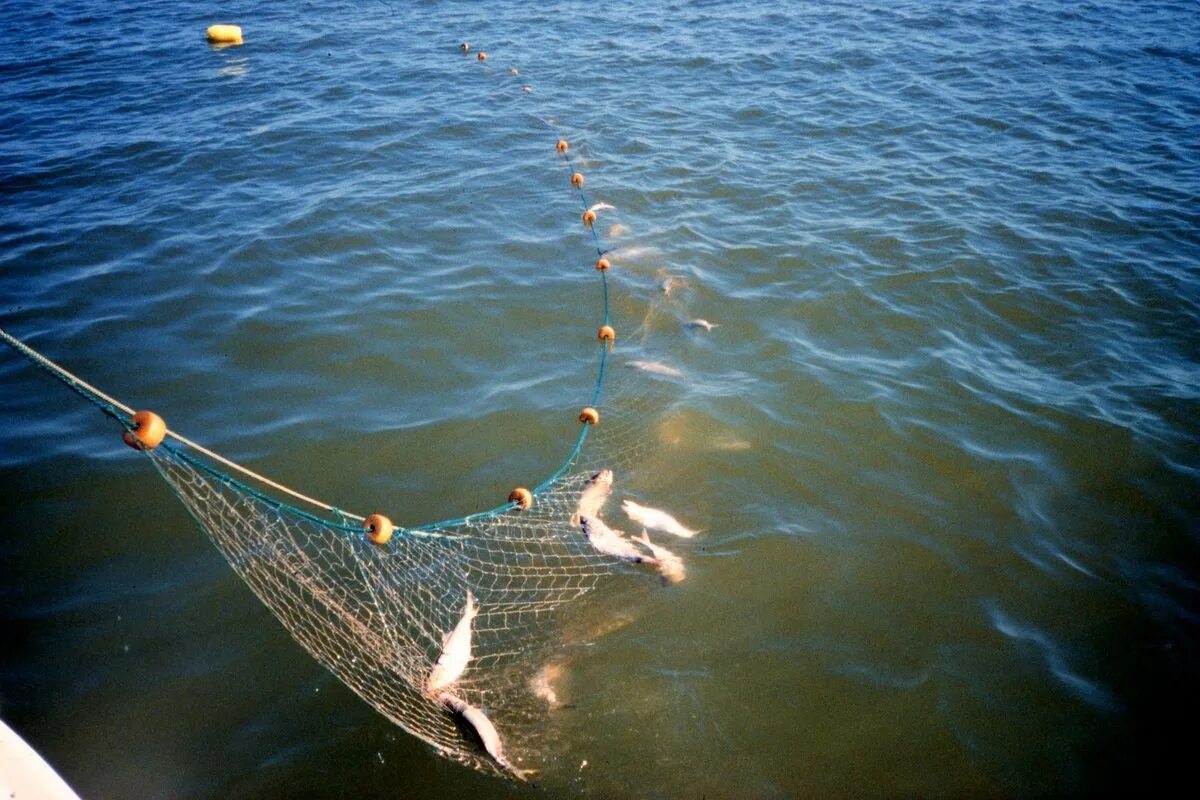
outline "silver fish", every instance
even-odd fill
[[[683,581],[686,577],[686,572],[682,560],[678,555],[667,549],[651,542],[644,528],[640,537],[635,537],[634,540],[640,542],[648,548],[653,556],[660,574],[665,581],[673,584]]]
[[[497,764],[521,780],[525,780],[528,775],[533,774],[537,770],[523,770],[517,768],[506,759],[500,735],[494,725],[482,710],[449,693],[443,693],[437,698],[441,704],[454,713],[460,716],[474,728],[486,750]]]
[[[635,360],[626,362],[626,366],[654,374],[672,377],[683,377],[682,371],[678,369],[656,361],[647,361]]]
[[[683,538],[690,538],[696,535],[697,531],[686,527],[665,511],[641,505],[633,501],[627,500],[623,502],[622,507],[626,514],[632,521],[637,522],[650,529],[662,531]]]
[[[425,691],[432,695],[457,681],[464,671],[472,656],[471,651],[472,623],[478,613],[478,608],[470,591],[468,589],[466,606],[463,615],[453,630],[443,638],[443,649],[426,682]]]
[[[579,527],[581,517],[597,517],[611,492],[614,478],[612,471],[606,469],[598,472],[591,477],[580,495],[576,511],[571,518],[572,526]]]
[[[702,329],[710,333],[714,328],[719,327],[719,324],[713,323],[701,318],[697,318],[689,321],[687,324],[688,327],[696,329]]]
[[[623,536],[622,532],[611,529],[601,520],[597,517],[581,516],[580,525],[590,543],[597,552],[625,561],[640,563],[650,559],[643,553],[630,541]]]

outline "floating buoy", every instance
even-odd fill
[[[218,24],[208,27],[206,32],[208,41],[215,44],[238,45],[243,44],[243,38],[241,26],[226,24]]]
[[[579,421],[582,423],[594,425],[599,423],[599,413],[595,408],[587,407],[582,410],[579,416]]]
[[[557,152],[562,153],[566,153],[569,146],[566,140],[561,139],[556,142],[556,148]]]
[[[596,262],[595,267],[597,271],[605,271],[609,269],[611,265],[608,259],[601,257]]]
[[[509,69],[509,74],[513,76],[515,76],[519,75],[519,71],[517,68],[513,67]]]
[[[615,340],[615,331],[610,325],[603,325],[598,332],[598,339],[603,342],[606,342],[610,350],[613,348]]]
[[[123,433],[123,441],[132,448],[140,450],[151,450],[158,446],[165,437],[167,430],[164,420],[154,412],[143,410],[135,413],[132,418],[133,429]]]
[[[477,60],[481,62],[487,60],[487,55],[485,51],[480,51],[477,56]]]
[[[525,93],[532,93],[533,90],[531,86],[527,85],[526,85],[522,87],[522,91]]]
[[[580,188],[584,186],[585,182],[584,176],[580,172],[576,172],[571,175],[570,181],[572,185],[577,188]]]
[[[595,212],[589,209],[583,213],[582,217],[583,223],[586,227],[591,227],[594,222],[596,221],[597,217]]]
[[[533,502],[533,497],[531,492],[527,488],[519,487],[513,490],[509,496],[509,501],[515,503],[519,509],[526,509],[530,508]]]
[[[363,528],[369,541],[376,545],[384,545],[392,538],[394,527],[390,519],[382,514],[372,514],[363,521]]]
[[[470,44],[466,42],[460,43],[460,48],[463,53],[467,53],[470,49]]]

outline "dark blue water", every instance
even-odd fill
[[[290,484],[351,509],[396,508],[412,523],[493,507],[515,482],[549,475],[564,455],[561,410],[591,386],[593,257],[551,143],[566,134],[586,163],[590,192],[616,206],[602,232],[625,256],[613,275],[615,306],[657,336],[654,354],[685,370],[678,398],[647,422],[656,494],[706,533],[684,584],[646,599],[635,620],[597,641],[572,668],[573,707],[560,717],[571,791],[597,796],[1036,795],[1155,789],[1186,775],[1200,661],[1200,346],[1200,15],[1194,3],[715,3],[711,4],[315,3],[282,6],[10,1],[0,69],[0,324],[124,401],[163,410],[173,427]],[[224,564],[167,489],[97,411],[13,353],[0,359],[0,716],[28,737],[85,797],[509,796],[527,791],[447,762],[373,712],[299,649]],[[202,35],[214,21],[243,24],[246,45],[215,50]],[[491,54],[484,66],[457,51],[463,39]],[[706,336],[683,326],[697,316],[721,324]]]

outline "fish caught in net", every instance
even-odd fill
[[[640,544],[646,559],[621,558],[588,538],[580,521],[580,500],[598,472],[612,469],[618,484],[636,479],[654,445],[654,426],[671,403],[678,372],[646,358],[655,356],[646,340],[645,306],[624,303],[622,313],[610,304],[612,254],[604,249],[595,228],[596,214],[612,208],[604,203],[590,204],[566,141],[560,139],[554,149],[567,165],[596,249],[596,291],[603,300],[596,346],[599,356],[595,386],[582,388],[584,412],[577,440],[560,469],[524,496],[488,511],[415,527],[397,526],[389,537],[374,537],[364,516],[343,512],[254,474],[169,430],[148,446],[138,440],[147,433],[131,409],[83,381],[5,331],[0,338],[125,426],[127,441],[143,452],[234,570],[312,656],[384,716],[450,758],[480,770],[520,776],[555,759],[554,743],[545,722],[556,706],[554,658],[570,640],[569,606],[606,585],[619,592],[656,585],[655,550]],[[466,627],[469,659],[435,681],[431,673],[451,644],[452,632]],[[627,362],[641,369],[612,369],[615,330],[623,332],[620,345],[640,361]],[[618,522],[619,503],[587,510]],[[503,756],[488,746],[487,724],[503,739]],[[595,310],[595,295],[580,299],[581,312]],[[681,580],[682,568],[677,562],[662,576]],[[487,709],[485,723],[464,709]],[[391,509],[399,521],[404,509]]]

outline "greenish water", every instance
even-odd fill
[[[215,51],[202,41],[211,14],[163,4],[14,3],[15,36],[0,60],[0,324],[130,405],[160,409],[175,428],[273,477],[349,509],[387,508],[413,524],[492,507],[516,482],[536,482],[558,467],[574,428],[563,417],[594,380],[594,259],[550,143],[563,130],[586,162],[590,193],[617,206],[603,232],[623,256],[613,274],[615,311],[653,336],[617,352],[657,357],[685,371],[675,396],[647,411],[642,489],[705,532],[688,554],[689,580],[612,609],[624,626],[596,639],[574,659],[555,730],[575,774],[546,791],[615,798],[1089,794],[1157,786],[1188,771],[1186,729],[1196,707],[1200,387],[1200,147],[1200,18],[1190,3],[569,4],[551,9],[504,3],[222,5],[221,16],[246,27],[246,46]],[[449,763],[375,713],[304,653],[227,567],[162,482],[94,409],[12,353],[0,359],[0,711],[87,797],[469,797],[537,794]],[[486,67],[456,52],[464,38],[492,54]],[[696,316],[721,324],[705,335],[683,325]],[[515,93],[510,64],[535,91]],[[664,276],[684,281],[663,297]]]

